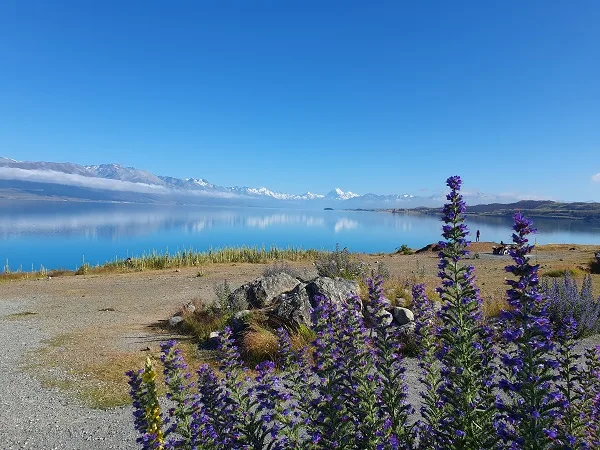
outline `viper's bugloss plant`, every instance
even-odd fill
[[[440,323],[435,332],[439,347],[435,354],[439,364],[441,379],[436,389],[439,394],[436,404],[441,411],[438,423],[427,423],[427,428],[431,430],[434,438],[432,445],[436,448],[459,449],[492,448],[497,441],[493,424],[494,412],[490,407],[493,399],[493,352],[490,331],[483,325],[479,292],[474,282],[474,268],[461,262],[468,253],[468,227],[464,224],[466,206],[460,193],[461,177],[454,176],[447,179],[447,185],[450,189],[443,211],[443,236],[445,240],[439,242],[440,250],[439,254],[438,275],[441,280],[441,287],[437,289],[442,301],[442,307],[438,314]],[[427,411],[425,418],[434,416],[433,411]]]
[[[496,405],[502,414],[499,423],[499,432],[505,443],[515,448],[532,449],[541,449],[548,448],[551,440],[556,438],[558,434],[555,425],[557,415],[564,400],[555,387],[556,371],[559,364],[552,354],[554,350],[553,333],[547,310],[547,302],[538,290],[538,265],[530,264],[528,256],[534,247],[528,244],[527,236],[535,231],[530,220],[517,213],[514,217],[514,226],[513,241],[517,247],[510,252],[515,263],[506,267],[507,272],[512,273],[517,279],[506,280],[509,286],[508,299],[511,309],[500,314],[504,324],[503,336],[504,348],[501,357],[501,379],[499,385],[506,395],[506,400],[498,397]]]
[[[529,263],[531,249],[527,237],[533,230],[531,221],[519,214],[515,216],[513,263],[505,269],[517,278],[507,281],[510,310],[501,313],[500,358],[495,355],[490,332],[483,323],[479,292],[475,284],[473,267],[463,263],[469,245],[460,177],[451,177],[446,181],[450,190],[444,210],[444,222],[439,264],[441,310],[426,296],[424,285],[413,285],[414,339],[418,347],[422,404],[418,421],[408,400],[402,351],[404,342],[393,320],[390,303],[383,294],[381,276],[367,281],[368,297],[364,305],[356,295],[338,303],[321,296],[316,298],[313,328],[316,336],[310,348],[294,350],[287,329],[278,329],[279,345],[278,360],[262,362],[252,372],[242,364],[231,329],[225,328],[219,335],[218,370],[203,363],[193,380],[174,341],[161,344],[161,359],[167,395],[159,404],[155,370],[149,358],[143,370],[128,372],[135,428],[141,434],[137,440],[143,449],[246,450],[291,450],[493,449],[600,449],[600,348],[586,350],[584,360],[575,349],[578,332],[577,308],[566,309],[559,322],[551,323],[547,300],[539,289],[538,267]],[[585,281],[581,292],[569,284],[570,297],[587,298],[591,295],[591,282]]]
[[[594,298],[593,293],[591,276],[588,274],[584,277],[580,291],[576,281],[567,271],[562,278],[554,278],[549,282],[548,277],[544,277],[542,285],[542,292],[548,299],[548,311],[550,319],[556,327],[560,327],[563,321],[573,317],[577,325],[575,332],[577,338],[593,334],[600,332],[600,298]]]

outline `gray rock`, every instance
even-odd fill
[[[386,326],[390,326],[393,321],[393,317],[391,313],[387,311],[384,312],[383,322]]]
[[[244,300],[251,308],[263,308],[272,305],[274,300],[278,298],[281,294],[288,293],[297,287],[301,282],[286,273],[282,272],[273,275],[261,277],[248,284],[244,285],[237,289],[231,294],[230,299],[232,304],[241,304]]]
[[[252,311],[248,310],[237,311],[230,322],[230,325],[233,333],[238,334],[242,332],[247,328],[249,320],[252,314]]]
[[[294,327],[303,324],[310,326],[311,322],[312,308],[309,296],[306,289],[306,284],[302,283],[290,292],[280,295],[276,301],[275,307],[270,311],[269,315],[281,320],[286,325]]]
[[[182,316],[176,315],[177,316],[172,316],[169,320],[169,324],[171,327],[175,327],[182,323],[184,319]]]
[[[345,304],[348,298],[358,293],[359,291],[358,283],[354,281],[338,278],[318,277],[306,285],[306,290],[309,296],[311,304],[314,308],[316,304],[315,296],[322,295],[326,297],[336,304]]]
[[[397,325],[402,326],[414,321],[414,315],[411,310],[401,307],[394,307],[392,310],[392,315]]]

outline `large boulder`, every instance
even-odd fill
[[[286,325],[294,327],[304,324],[310,326],[311,322],[312,307],[310,301],[306,288],[306,284],[301,283],[289,293],[285,293],[277,297],[276,304],[269,314],[272,317],[278,319]]]
[[[274,300],[283,294],[294,290],[300,283],[300,281],[284,272],[276,274],[260,277],[250,283],[243,285],[232,293],[230,299],[230,304],[242,305],[244,302],[251,308],[257,309],[271,306]]]
[[[352,296],[358,294],[359,290],[358,283],[354,281],[338,278],[318,277],[306,285],[306,290],[309,296],[311,305],[315,307],[317,303],[315,299],[316,296],[321,295],[326,297],[333,302],[339,305],[345,304],[347,299]]]

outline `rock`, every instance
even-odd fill
[[[181,316],[177,315],[172,317],[169,319],[169,324],[171,327],[175,327],[179,325],[185,319]]]
[[[387,326],[391,325],[393,321],[393,316],[390,312],[386,311],[385,310],[383,321],[383,323]]]
[[[230,321],[230,326],[234,334],[238,334],[243,332],[247,328],[249,320],[253,312],[249,310],[243,310],[237,312]]]
[[[219,344],[219,339],[220,333],[215,331],[210,333],[208,339],[203,343],[202,347],[205,349],[210,350],[214,350],[218,348]]]
[[[151,349],[148,345],[147,347],[141,349],[141,351],[151,351]]]
[[[323,295],[338,305],[345,304],[347,299],[352,296],[357,294],[359,291],[358,283],[354,281],[338,278],[318,277],[306,285],[306,290],[309,296],[312,308],[316,306],[316,302],[315,297],[319,295]]]
[[[242,286],[234,291],[229,298],[232,304],[240,305],[245,301],[251,308],[263,308],[272,305],[274,300],[282,294],[289,292],[296,288],[301,282],[286,273],[282,272],[273,275],[261,277],[248,284]]]
[[[276,300],[276,306],[268,313],[272,317],[274,316],[288,326],[296,327],[302,324],[311,325],[312,306],[311,305],[309,295],[306,289],[306,284],[300,283],[293,291],[280,295]]]
[[[175,271],[176,273],[180,273],[182,271],[180,269],[176,269]]]
[[[414,315],[411,310],[401,307],[394,307],[392,310],[392,315],[397,325],[403,326],[410,323],[414,321]]]
[[[185,305],[184,306],[183,311],[189,313],[194,313],[196,309],[195,305],[191,302],[190,302]]]

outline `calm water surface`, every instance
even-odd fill
[[[230,246],[270,246],[333,249],[337,243],[356,252],[392,252],[403,243],[416,249],[439,240],[441,223],[437,217],[370,212],[242,208],[193,207],[179,206],[175,207],[121,204],[53,202],[19,202],[0,201],[0,262],[3,267],[7,260],[11,270],[37,270],[41,267],[75,269],[84,261],[94,265],[115,259],[138,255],[156,250],[173,252],[185,249],[204,250]],[[593,227],[580,222],[547,219],[534,222],[539,230],[536,240],[539,244],[552,243],[600,244],[600,226]],[[479,228],[482,241],[511,241],[511,220],[507,218],[471,218],[468,223],[473,231]]]

